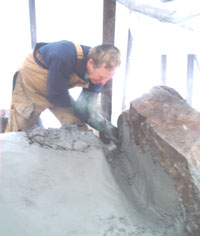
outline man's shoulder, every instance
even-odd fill
[[[53,42],[52,41],[51,46],[64,49],[69,49],[67,50],[71,49],[73,50],[75,49],[75,45],[80,45],[82,48],[85,55],[89,50],[91,47],[86,45],[80,44],[79,43],[66,40],[62,40],[60,41]]]
[[[60,40],[62,41],[51,42],[50,44],[55,47],[65,47],[69,48],[73,47],[74,43],[73,45],[73,42],[65,40]]]
[[[60,59],[65,60],[76,56],[76,51],[74,45],[71,41],[63,40],[61,41],[54,42],[50,43],[47,47],[49,48],[50,55],[58,59]]]

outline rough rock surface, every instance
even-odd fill
[[[114,161],[117,167],[117,170],[125,176],[131,186],[129,190],[132,192],[145,215],[153,210],[157,214],[159,219],[169,223],[169,227],[173,228],[173,232],[171,235],[181,236],[185,235],[200,236],[200,113],[191,108],[180,96],[176,91],[170,88],[162,86],[158,86],[153,88],[148,94],[144,94],[141,98],[135,100],[131,103],[130,110],[123,112],[118,121],[122,141],[120,159],[127,171],[122,171],[118,164]]]
[[[42,127],[37,127],[33,129],[27,131],[27,136],[31,144],[32,143],[38,143],[40,146],[57,150],[66,150],[71,151],[71,150],[84,152],[85,151],[91,147],[102,149],[102,144],[98,137],[93,134],[92,130],[87,131],[79,130],[75,125],[69,124],[65,124],[59,129],[53,128],[45,129]]]

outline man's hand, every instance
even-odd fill
[[[114,142],[117,146],[119,143],[119,141],[118,128],[113,126],[114,127],[103,127],[101,131],[99,132],[99,136],[103,143],[108,144],[110,143],[110,141]]]

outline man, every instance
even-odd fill
[[[85,46],[75,44],[69,41],[63,40],[63,41],[48,43],[38,43],[32,53],[29,54],[22,66],[14,76],[13,91],[13,95],[8,123],[5,132],[26,130],[32,127],[37,121],[42,111],[49,108],[59,120],[63,124],[67,122],[79,125],[86,123],[100,132],[103,136],[112,141],[117,142],[117,129],[97,111],[97,103],[98,95],[102,90],[107,81],[111,79],[115,73],[116,69],[120,64],[120,52],[115,46],[105,44],[92,48]],[[83,89],[76,102],[70,96],[68,90],[74,87],[82,87]]]

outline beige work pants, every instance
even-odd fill
[[[83,129],[87,129],[87,126],[75,116],[72,107],[64,108],[56,107],[49,103],[46,98],[46,86],[47,76],[48,70],[44,69],[38,65],[35,61],[33,57],[33,51],[26,59],[23,65],[19,70],[15,86],[13,93],[9,117],[7,125],[5,132],[17,131],[21,131],[26,130],[32,127],[37,121],[42,111],[49,108],[62,124],[66,123],[70,123],[80,125]]]

